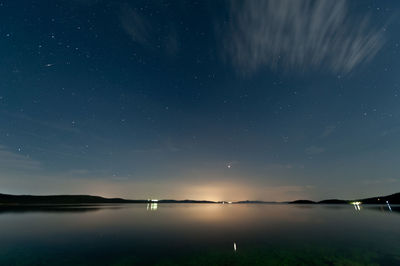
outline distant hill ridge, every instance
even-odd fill
[[[396,193],[386,196],[381,196],[369,198],[350,200],[330,199],[317,202],[308,200],[298,200],[289,202],[287,203],[294,204],[347,204],[353,202],[359,202],[363,204],[386,204],[386,202],[390,203],[391,204],[400,204],[400,193]]]
[[[16,195],[0,194],[0,203],[6,203],[13,204],[11,203],[20,204],[69,204],[92,203],[124,203],[133,202],[131,203],[138,202],[145,202],[141,200],[137,201],[126,200],[121,198],[106,198],[98,196],[84,195],[48,195],[44,196],[22,195]]]
[[[228,203],[226,202],[221,202],[202,200],[175,200],[171,199],[159,200],[146,200],[142,199],[136,200],[132,200],[120,198],[106,198],[98,196],[84,195],[48,195],[44,196],[24,195],[17,195],[1,194],[0,192],[0,204],[7,205],[45,204],[80,204],[123,203]],[[328,199],[317,202],[308,200],[299,200],[288,202],[290,204],[347,204],[356,201],[360,202],[363,204],[386,204],[387,200],[391,204],[400,204],[400,193],[396,193],[391,195],[361,199],[353,200]],[[235,204],[254,203],[252,204],[263,203],[275,203],[277,202],[255,201],[248,200],[244,201],[232,202]]]
[[[42,196],[26,195],[17,195],[1,194],[0,192],[0,204],[84,204],[91,203],[89,204],[112,203],[172,203],[219,203],[217,202],[202,200],[171,200],[167,199],[154,201],[141,199],[137,200],[124,199],[120,198],[106,198],[98,196],[84,195],[46,195]]]

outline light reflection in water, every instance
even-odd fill
[[[158,209],[158,203],[148,203],[147,206],[147,210],[154,211]]]
[[[183,262],[192,254],[199,258],[211,252],[206,261],[220,258],[218,254],[226,253],[233,262],[240,262],[244,258],[250,258],[252,263],[242,265],[254,265],[256,260],[263,258],[280,261],[291,254],[286,248],[299,247],[299,254],[307,254],[306,259],[312,259],[309,264],[313,264],[315,258],[323,265],[326,254],[336,254],[336,247],[340,250],[352,247],[361,252],[353,261],[358,261],[371,250],[379,249],[393,257],[398,255],[399,237],[399,207],[394,204],[377,206],[362,204],[363,213],[355,212],[351,205],[316,205],[311,208],[297,205],[281,204],[199,204],[171,204],[156,202],[148,202],[144,204],[133,204],[119,205],[115,208],[96,206],[100,210],[94,211],[68,213],[62,212],[0,211],[0,265],[27,265],[26,257],[32,265],[41,265],[44,257],[52,265],[60,264],[59,251],[71,257],[64,259],[71,265],[115,265],[126,264],[131,265],[156,264],[164,259],[168,261],[175,257]],[[106,255],[97,261],[99,250]],[[241,243],[241,250],[239,254],[236,240]],[[381,207],[388,215],[383,215],[379,211]],[[158,204],[162,204],[162,210],[157,210]],[[372,257],[378,254],[371,251]],[[364,266],[369,263],[359,263]],[[394,263],[386,265],[399,265]]]
[[[386,201],[388,207],[390,211],[392,211],[391,207],[388,201]]]
[[[360,211],[361,209],[360,204],[361,206],[361,202],[352,202],[351,204],[354,206],[355,210]]]

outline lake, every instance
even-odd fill
[[[12,208],[0,207],[0,265],[317,265],[400,265],[400,206],[375,206],[362,205],[359,209],[349,205],[299,205],[277,204],[122,204],[29,208]]]

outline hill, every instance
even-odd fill
[[[364,204],[386,204],[387,200],[390,204],[400,204],[400,193],[397,193],[386,196],[384,196],[369,198],[356,200],[361,202]]]
[[[350,202],[346,200],[334,199],[329,199],[327,200],[323,200],[318,202],[318,204],[346,204]]]
[[[50,195],[44,196],[22,195],[17,195],[1,194],[0,192],[0,205],[41,205],[64,204],[94,204],[117,203],[150,203],[148,202],[157,203],[222,203],[224,202],[219,202],[203,200],[179,200],[167,199],[156,201],[151,201],[142,199],[136,200],[132,200],[120,198],[106,198],[98,196],[84,195]],[[309,200],[297,200],[285,203],[292,204],[347,204],[355,201],[364,204],[386,204],[387,200],[391,204],[400,204],[400,193],[396,193],[391,195],[353,200],[352,201],[348,200],[332,199],[324,200],[317,202]],[[253,201],[248,200],[244,201],[232,202],[238,204],[242,204],[249,203],[253,204],[258,203],[277,203],[275,202]]]
[[[98,196],[82,195],[53,195],[43,196],[21,195],[16,195],[0,194],[0,204],[83,204],[92,203],[90,204],[99,203],[144,203],[148,201],[144,200],[127,200],[120,198],[106,198]]]
[[[48,195],[44,196],[22,195],[18,195],[0,194],[0,204],[7,205],[26,205],[30,204],[41,205],[64,204],[94,204],[117,203],[150,203],[148,202],[157,203],[218,203],[213,201],[199,200],[174,200],[170,199],[155,201],[144,200],[142,199],[137,200],[133,200],[118,198],[106,198],[98,196],[84,195]]]

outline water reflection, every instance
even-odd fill
[[[390,209],[387,205],[364,205],[364,210],[377,211],[382,212],[380,213],[395,214],[400,214],[400,205],[390,205]]]
[[[391,207],[388,201],[386,201],[388,207],[390,211],[392,211]]]
[[[361,209],[361,205],[360,207],[361,203],[362,202],[357,201],[355,202],[351,202],[351,203],[354,207],[356,211],[360,211]]]
[[[107,205],[34,205],[30,206],[25,205],[7,206],[0,206],[0,214],[9,213],[28,213],[32,212],[41,213],[78,213],[91,212],[103,210],[108,209],[118,209],[122,207],[116,205],[109,206]]]
[[[47,214],[48,207],[22,214],[0,208],[0,265],[26,265],[30,263],[38,265],[45,259],[49,265],[59,265],[59,254],[66,256],[71,253],[71,261],[66,260],[65,265],[99,265],[142,265],[155,264],[161,260],[205,252],[226,252],[232,256],[232,247],[235,254],[231,259],[251,258],[265,260],[282,253],[282,259],[287,259],[287,253],[283,252],[279,253],[282,247],[294,247],[302,251],[306,243],[311,248],[297,255],[310,254],[304,261],[315,258],[316,250],[320,250],[333,258],[338,258],[331,248],[354,247],[361,251],[375,249],[400,254],[400,233],[398,227],[400,215],[393,215],[400,206],[390,205],[392,213],[386,205],[363,205],[363,212],[355,214],[352,205],[317,205],[304,207],[285,204],[172,204],[153,202],[143,204],[130,204],[57,208],[51,207]],[[161,203],[163,209],[149,215],[148,211],[156,211]],[[203,261],[203,265],[212,265],[214,261]],[[72,212],[61,216],[57,211]],[[20,262],[24,258],[29,258],[29,263]],[[235,265],[235,261],[228,261],[227,265]],[[242,249],[237,254],[238,242]],[[255,265],[251,263],[241,263],[245,265]],[[348,258],[344,254],[340,259]],[[262,254],[270,254],[261,258]],[[357,254],[356,261],[361,258]],[[321,259],[321,263],[329,264]]]
[[[148,203],[147,206],[147,210],[154,211],[156,211],[158,208],[158,203]]]

